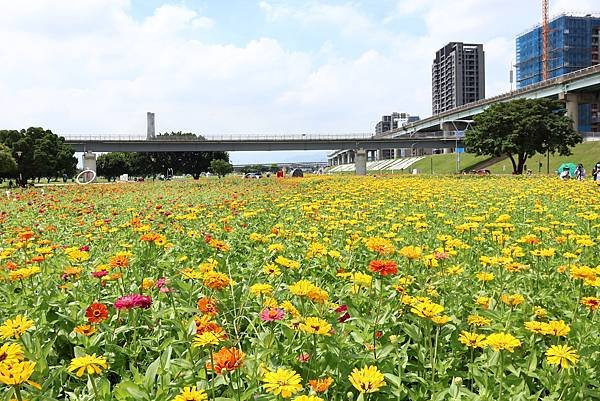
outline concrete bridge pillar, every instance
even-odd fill
[[[155,137],[155,114],[151,112],[147,112],[147,139],[154,139]]]
[[[363,176],[367,174],[367,151],[363,149],[357,149],[355,153],[355,171],[356,175],[361,175]]]
[[[96,161],[96,154],[90,151],[88,151],[83,154],[82,158],[83,166],[83,170],[90,170],[95,172],[96,173],[97,172]]]
[[[566,111],[566,115],[573,120],[573,127],[577,132],[579,127],[578,121],[579,115],[579,95],[572,93],[562,93],[558,96],[560,100],[565,102]]]

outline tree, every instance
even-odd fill
[[[10,148],[18,166],[18,172],[23,178],[24,183],[30,178],[35,178],[39,179],[45,177],[49,179],[63,174],[72,175],[76,171],[77,160],[74,156],[74,150],[69,146],[65,144],[64,138],[55,135],[52,131],[37,127],[31,127],[26,130],[0,130],[0,142],[4,144]]]
[[[508,102],[498,103],[491,106],[482,113],[474,116],[475,128],[466,132],[464,141],[468,151],[474,152],[478,155],[507,156],[511,161],[514,173],[522,174],[527,158],[539,153],[558,153],[563,156],[571,154],[570,147],[582,142],[582,138],[573,128],[573,121],[565,115],[565,109],[559,101],[547,99],[518,99]]]
[[[99,156],[96,163],[98,175],[104,176],[110,181],[123,174],[127,173],[130,169],[130,158],[127,153],[117,152],[112,153],[107,153]]]
[[[17,171],[17,164],[14,158],[11,153],[11,151],[6,145],[0,144],[0,177],[5,178],[12,177]]]
[[[228,161],[220,159],[215,159],[210,162],[210,169],[213,173],[218,175],[219,177],[223,177],[233,171],[233,167]]]

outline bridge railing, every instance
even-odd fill
[[[391,139],[388,137],[376,137],[371,133],[337,134],[302,134],[298,135],[282,134],[238,134],[208,135],[204,136],[204,139],[187,136],[157,136],[148,140],[145,136],[127,135],[105,133],[107,134],[58,134],[64,137],[67,141],[72,142],[80,141],[84,142],[97,141],[129,141],[133,142],[140,141],[186,142],[205,141],[225,142],[272,141],[296,141],[300,142],[313,141],[343,141],[366,140],[378,140],[385,141]],[[442,136],[434,135],[430,135],[431,138],[439,138]]]
[[[536,83],[527,86],[513,91],[504,93],[496,96],[480,100],[456,107],[452,109],[426,118],[415,122],[404,125],[401,129],[397,129],[396,131],[401,131],[406,130],[426,122],[451,115],[466,110],[479,106],[507,99],[542,88],[562,83],[584,76],[595,73],[600,72],[600,64],[588,67],[566,74],[560,76]],[[394,132],[388,132],[389,134]]]

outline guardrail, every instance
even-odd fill
[[[158,136],[148,139],[144,136],[132,135],[116,135],[108,133],[98,134],[88,134],[84,135],[78,134],[63,134],[59,133],[59,135],[64,137],[68,141],[150,141],[179,142],[214,141],[234,141],[238,142],[251,141],[299,141],[297,142],[311,141],[338,140],[336,141],[374,139],[374,134],[370,133],[340,134],[301,134],[297,135],[283,134],[239,134],[207,135],[199,138],[188,136]]]
[[[596,73],[600,73],[600,64],[598,64],[566,74],[540,82],[509,92],[505,93],[489,98],[483,99],[463,105],[457,107],[447,111],[426,118],[415,122],[406,124],[401,128],[385,133],[389,135],[393,133],[411,129],[419,125],[455,114],[456,113],[480,106],[504,100],[539,89],[567,82],[580,77]]]

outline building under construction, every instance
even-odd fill
[[[580,16],[562,15],[548,21],[546,58],[548,79],[556,77],[594,65],[599,63],[600,35],[600,17],[590,15]],[[544,56],[543,29],[541,25],[521,35],[516,40],[516,73],[517,89],[542,81],[544,73],[543,60]],[[600,114],[598,105],[581,105],[579,114],[579,130],[583,132],[600,132]]]

